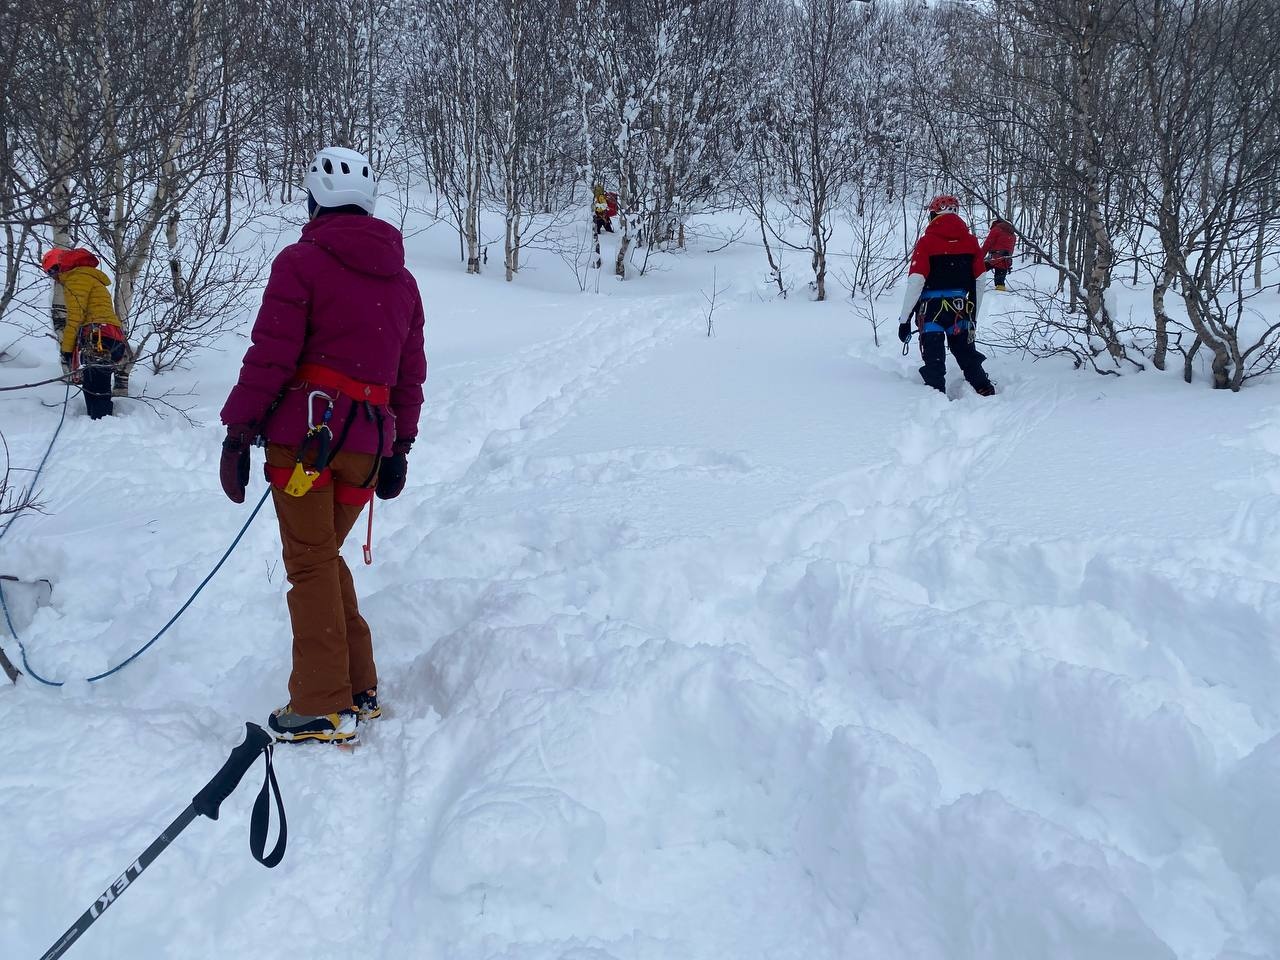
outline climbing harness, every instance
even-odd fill
[[[356,486],[334,480],[329,464],[343,447],[359,408],[369,420],[377,424],[377,450],[381,451],[385,440],[385,417],[382,409],[390,403],[390,388],[384,385],[365,383],[318,364],[302,364],[297,371],[291,386],[310,389],[307,402],[308,431],[299,447],[293,468],[264,465],[268,482],[290,496],[300,497],[311,491],[333,484],[335,502],[351,506],[369,506],[365,542],[362,547],[364,564],[372,564],[373,487],[382,459],[380,452],[375,457],[373,465],[362,483]],[[336,402],[335,394],[346,398],[352,403],[340,433],[335,442],[330,425]],[[322,398],[327,402],[320,424],[313,420],[316,398]],[[308,453],[313,445],[317,451],[308,464]]]
[[[966,290],[960,289],[927,290],[920,296],[921,306],[927,317],[930,313],[928,305],[931,301],[937,304],[936,310],[932,311],[932,317],[926,320],[922,327],[923,333],[938,332],[953,336],[971,328],[973,309],[973,304]],[[944,323],[937,322],[945,317],[950,322]]]
[[[362,506],[372,498],[375,489],[370,485],[376,476],[381,457],[376,457],[373,466],[363,482],[357,486],[335,481],[329,464],[345,444],[356,414],[352,408],[335,442],[329,426],[334,408],[334,400],[320,390],[313,390],[308,397],[308,406],[313,407],[316,396],[324,397],[328,403],[319,425],[309,419],[309,429],[298,449],[293,468],[265,464],[264,470],[269,483],[291,496],[300,497],[314,489],[321,489],[333,483],[335,500],[340,504]],[[367,416],[377,421],[379,449],[383,441],[383,421],[380,414],[362,402]],[[308,457],[308,451],[313,445],[317,448],[314,457]]]
[[[974,304],[966,289],[951,289],[927,290],[921,294],[911,315],[912,319],[926,318],[920,325],[919,334],[940,333],[950,336],[956,336],[965,331],[969,332],[969,343],[975,342],[976,326],[973,320]],[[917,331],[912,328],[903,344],[902,356],[909,356],[911,338]]]
[[[117,362],[113,356],[114,351],[123,347],[126,343],[122,329],[117,325],[98,322],[87,322],[81,328],[78,334],[78,359],[80,367],[95,366],[103,366],[114,367]]]
[[[1012,251],[1000,249],[991,249],[984,257],[984,264],[989,268],[1005,270],[1011,272],[1013,269],[1013,258]]]
[[[323,486],[331,481],[328,465],[344,445],[359,406],[371,421],[376,421],[378,438],[377,449],[382,450],[385,420],[382,409],[390,403],[390,388],[384,385],[365,383],[318,364],[301,364],[290,386],[300,388],[310,388],[307,401],[308,431],[298,450],[296,463],[288,477],[282,479],[281,468],[267,466],[268,479],[292,496],[302,496],[315,486]],[[372,494],[370,485],[376,476],[381,457],[377,455],[373,467],[363,483],[354,488],[338,483],[334,494],[340,503],[363,505]],[[329,425],[333,417],[336,400],[335,395],[347,398],[352,404],[336,443]],[[322,398],[328,403],[319,425],[313,420],[316,397]],[[310,465],[306,464],[306,455],[313,443],[318,449]],[[343,494],[343,488],[359,493]]]

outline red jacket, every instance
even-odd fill
[[[377,410],[382,419],[382,443],[379,449],[377,417],[370,417],[347,396],[337,396],[330,427],[335,437],[341,437],[349,417],[352,421],[342,448],[351,452],[390,454],[393,441],[416,438],[426,372],[423,307],[415,280],[404,266],[403,240],[398,230],[388,222],[354,214],[326,214],[305,225],[300,241],[287,247],[275,259],[239,377],[221,412],[222,423],[260,425],[267,439],[296,447],[307,433],[309,387],[295,384],[295,374],[302,364],[320,365],[361,383],[391,387],[389,404]],[[318,399],[309,415],[319,419],[324,409]]]
[[[909,275],[922,277],[923,283],[909,282],[903,307],[902,322],[907,322],[913,314],[918,327],[924,331],[930,323],[945,327],[955,326],[956,299],[968,301],[970,311],[976,306],[977,298],[976,280],[986,269],[977,240],[960,217],[953,213],[944,213],[933,218],[916,244],[910,260]]]
[[[992,225],[985,241],[982,246],[982,252],[984,259],[993,267],[1006,270],[1013,268],[1012,255],[1015,249],[1016,236],[1012,228],[1006,221],[997,220]]]
[[[933,218],[916,244],[911,257],[909,273],[926,277],[926,290],[937,289],[947,286],[971,286],[972,280],[981,275],[986,269],[978,242],[958,214],[945,213]]]

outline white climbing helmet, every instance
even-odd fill
[[[372,214],[376,203],[377,183],[370,163],[361,153],[342,147],[326,147],[318,152],[309,169],[303,183],[320,207],[336,207],[355,205]]]

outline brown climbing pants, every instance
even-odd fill
[[[360,614],[351,574],[339,550],[365,506],[337,503],[334,494],[335,483],[358,487],[367,480],[376,460],[373,455],[339,451],[330,464],[334,482],[295,498],[274,487],[273,497],[280,528],[285,568],[291,587],[287,597],[293,633],[293,668],[289,683],[290,702],[295,712],[306,715],[324,715],[353,707],[353,694],[377,686],[370,629]],[[274,442],[268,446],[267,462],[271,467],[294,467],[296,450]]]

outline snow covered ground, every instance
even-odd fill
[[[285,863],[268,872],[244,851],[256,771],[213,822],[198,820],[69,954],[80,957],[373,957],[454,960],[1069,960],[1263,960],[1280,954],[1280,389],[1267,380],[1234,396],[1154,373],[1112,379],[1001,354],[988,363],[1001,394],[981,400],[951,371],[953,402],[924,388],[891,334],[878,349],[845,301],[770,300],[760,251],[744,245],[663,258],[655,274],[584,294],[557,258],[539,257],[515,285],[462,275],[442,227],[410,247],[428,309],[429,397],[404,496],[377,507],[375,565],[355,573],[377,644],[386,712],[354,754],[307,746],[276,751],[291,833]],[[242,733],[286,698],[289,634],[274,521],[268,508],[188,615],[142,659],[101,684],[0,687],[0,956],[37,958],[182,808]],[[0,572],[55,580],[54,600],[23,632],[33,666],[48,677],[84,678],[119,662],[161,626],[204,577],[248,513],[219,492],[217,411],[235,375],[243,343],[233,339],[169,383],[195,387],[198,429],[124,402],[117,419],[92,424],[75,404],[41,485],[48,514],[21,518],[0,547]],[[34,465],[57,421],[60,388],[0,395],[0,420],[16,466]],[[0,384],[56,372],[56,358],[28,350]],[[721,294],[710,339],[704,311],[714,266]],[[990,320],[1019,300],[1015,292],[987,297]]]

